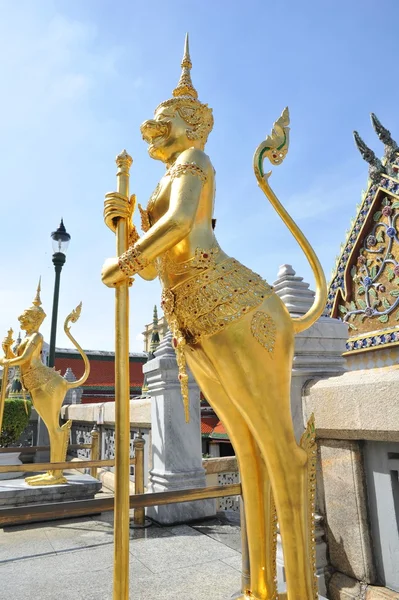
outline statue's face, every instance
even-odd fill
[[[37,309],[33,308],[27,308],[18,318],[22,330],[26,331],[27,333],[31,333],[37,330],[40,326],[44,319],[45,315],[44,313],[38,314]]]
[[[32,327],[32,312],[28,309],[27,308],[18,318],[22,330],[29,331]]]
[[[179,114],[175,107],[170,106],[168,107],[162,107],[156,111],[155,118],[145,121],[141,127],[141,131],[143,138],[149,145],[148,152],[152,158],[168,163],[175,157],[186,149],[193,146],[193,142],[187,138],[187,130],[189,126],[183,118]]]

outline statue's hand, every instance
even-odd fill
[[[134,194],[129,199],[125,196],[117,192],[113,192],[106,194],[104,205],[104,220],[106,225],[114,232],[115,232],[118,220],[123,219],[128,220],[129,226],[134,227],[131,223],[131,218],[135,208],[136,202],[136,198]]]
[[[105,260],[102,270],[102,281],[106,286],[111,287],[115,287],[120,284],[129,279],[125,274],[119,267],[118,258],[110,258]]]
[[[11,348],[9,340],[7,338],[3,341],[2,346],[2,348],[6,359],[6,357],[14,356],[13,355],[13,351],[12,353]]]

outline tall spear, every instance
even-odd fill
[[[129,351],[129,282],[126,281],[116,287],[115,292],[115,489],[114,512],[114,581],[113,600],[129,600],[129,492],[130,470],[130,412],[129,408],[130,390]],[[116,158],[117,170],[117,193],[107,194],[105,204],[116,196],[121,204],[126,203],[126,214],[128,214],[129,194],[129,171],[133,160],[124,149]],[[118,217],[116,224],[116,247],[118,257],[128,249],[128,233],[129,229],[127,218]]]
[[[8,376],[9,366],[5,365],[3,368],[2,386],[0,396],[0,435],[1,435],[5,403],[5,399]],[[10,328],[6,337],[3,342],[3,349],[5,354],[5,358],[9,358],[9,353],[12,345],[14,341],[12,337],[13,330]]]

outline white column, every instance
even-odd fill
[[[151,398],[152,458],[153,469],[150,471],[148,492],[161,492],[182,489],[205,487],[205,471],[202,466],[202,454],[200,424],[200,390],[190,373],[189,383],[190,423],[185,421],[176,357],[172,344],[172,333],[168,331],[155,353],[155,358],[145,364],[143,368],[148,383],[148,392]],[[215,515],[215,500],[203,500],[205,501],[188,502],[147,508],[147,516],[163,524],[179,523]]]
[[[310,328],[296,335],[292,374],[291,397],[291,408],[295,432],[298,442],[306,426],[302,404],[302,389],[306,382],[310,379],[339,375],[345,371],[345,360],[342,356],[348,336],[347,326],[340,320],[322,316]],[[273,285],[275,291],[283,301],[292,317],[299,317],[305,314],[312,305],[315,293],[309,289],[309,284],[303,281],[302,277],[297,276],[291,265],[282,265],[279,270],[277,278]]]
[[[327,377],[342,374],[345,370],[345,360],[342,356],[348,336],[347,326],[340,320],[322,316],[310,328],[296,335],[292,374],[291,393],[291,409],[295,433],[298,442],[306,426],[302,401],[302,391],[306,382],[311,379]],[[305,314],[312,305],[315,294],[309,288],[309,284],[303,281],[302,277],[297,276],[291,265],[281,265],[276,280],[273,285],[276,292],[285,304],[292,317],[299,317]],[[323,518],[316,514],[316,561],[319,592],[323,597],[326,593],[325,574],[327,565],[326,544],[323,539]],[[285,584],[285,575],[283,554],[280,537],[278,535],[277,550],[277,567],[279,585]],[[317,420],[315,424],[317,430]]]
[[[68,390],[65,396],[64,400],[63,405],[68,404],[80,404],[83,393],[83,387],[79,387],[77,388]],[[67,367],[64,377],[68,382],[73,382],[77,379],[71,368]]]

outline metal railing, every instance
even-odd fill
[[[134,509],[134,516],[133,521],[135,525],[145,525],[145,508],[151,506],[159,506],[174,503],[188,502],[242,495],[241,483],[153,493],[144,493],[144,448],[145,442],[140,433],[133,441],[135,457],[130,459],[130,464],[135,466],[135,494],[129,496],[129,503],[130,509]],[[49,520],[86,516],[114,510],[114,497],[98,498],[39,504],[24,505],[14,507],[0,508],[0,527],[38,522]],[[60,470],[90,468],[92,476],[97,477],[99,467],[115,467],[115,459],[99,460],[99,433],[93,428],[91,444],[71,444],[68,449],[91,449],[91,460],[69,461],[58,463],[42,463],[19,465],[6,465],[0,466],[0,473],[13,472],[35,472],[53,469]],[[249,587],[249,561],[247,537],[244,513],[244,505],[241,499],[240,517],[242,548],[242,573],[241,590],[243,594]],[[0,453],[20,451],[33,453],[37,450],[49,450],[45,445],[27,448],[14,448],[0,449]]]
[[[64,463],[35,463],[35,465],[0,465],[0,473],[14,472],[34,472],[55,469],[66,469],[70,468],[70,462],[67,467],[62,467],[66,462]],[[90,433],[91,435],[91,444],[69,444],[66,451],[75,450],[87,449],[91,450],[90,457],[91,462],[100,460],[100,443],[99,432],[95,423]],[[30,446],[28,447],[18,447],[0,448],[0,454],[14,453],[17,452],[25,454],[34,454],[38,451],[49,451],[51,446]],[[84,467],[91,467],[91,476],[98,479],[97,466],[115,466],[113,465],[93,465],[85,464]],[[79,468],[83,468],[81,462]]]
[[[81,500],[4,508],[0,508],[0,527],[25,523],[98,514],[102,512],[114,510],[114,497],[87,500]],[[152,493],[141,493],[129,496],[130,509],[135,509],[135,514],[141,510],[144,518],[144,509],[149,506],[158,506],[173,503],[187,502],[241,495],[241,484],[232,484],[208,487]],[[242,594],[249,588],[249,560],[244,511],[242,502],[241,509],[242,570],[241,587]]]
[[[75,460],[56,463],[52,462],[15,465],[0,465],[0,474],[13,472],[18,473],[23,473],[40,472],[50,470],[84,469],[89,467],[91,476],[98,479],[98,467],[115,467],[115,459],[100,459],[100,444],[99,433],[95,425],[91,433],[91,444],[69,444],[68,450],[90,449],[90,460]],[[145,442],[140,431],[138,435],[133,441],[134,457],[130,459],[129,464],[135,466],[135,494],[144,494],[144,450]],[[4,448],[0,449],[1,454],[13,453],[18,452],[26,454],[33,454],[37,451],[51,450],[49,446],[35,446],[33,447]],[[144,525],[145,521],[145,511],[143,507],[137,507],[134,514],[134,525]],[[5,512],[13,509],[0,509]],[[0,518],[0,526],[4,523]],[[60,503],[64,506],[69,503]],[[29,506],[29,511],[34,507]],[[91,500],[88,502],[94,502],[97,500]],[[108,508],[103,510],[112,510]]]

